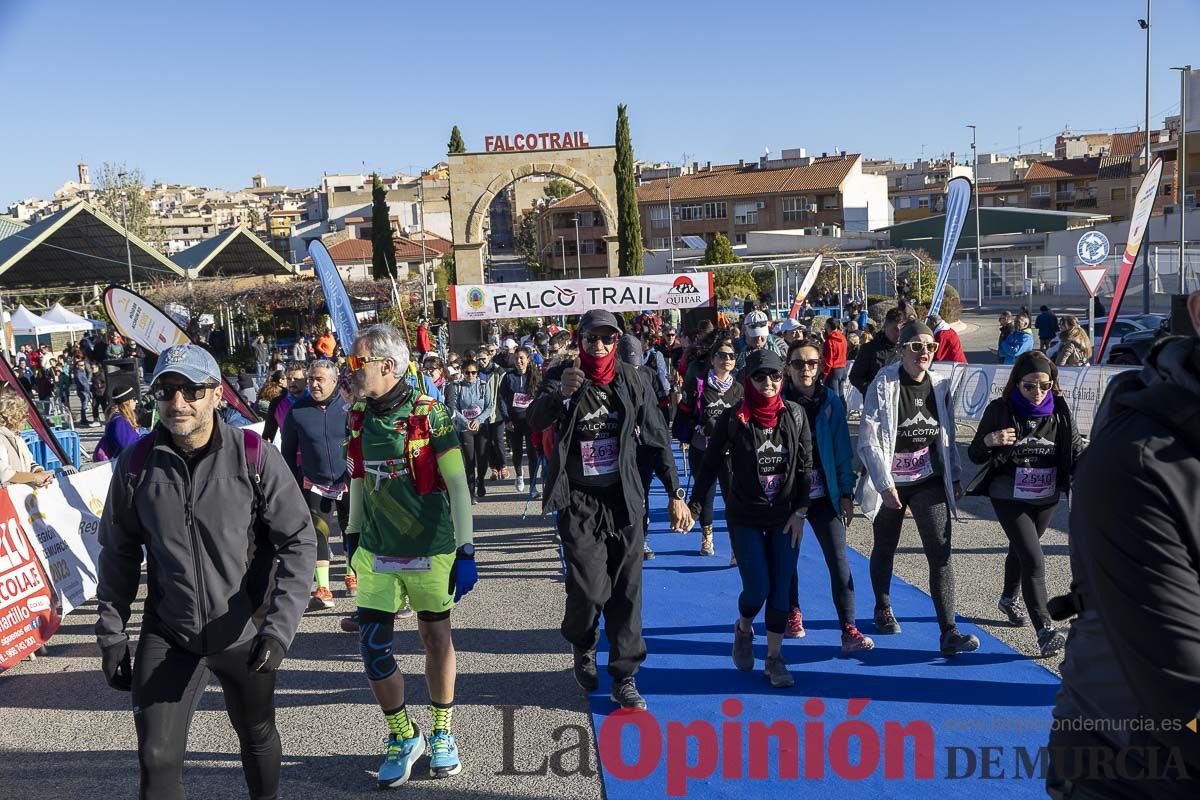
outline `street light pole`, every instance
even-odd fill
[[[561,269],[563,270],[564,278],[565,278],[566,263],[565,240],[565,236],[560,235],[561,257]]]
[[[422,278],[422,290],[423,312],[427,322],[429,317],[428,306],[428,269],[427,265],[423,209],[423,180],[421,176],[418,176],[418,208],[420,223],[422,270],[421,274]]]
[[[581,267],[581,255],[580,232],[580,221],[579,214],[577,211],[574,215],[574,224],[576,236],[577,262],[577,276],[580,280],[582,278]]]
[[[980,279],[982,279],[981,238],[979,195],[979,185],[977,143],[977,131],[975,125],[967,125],[972,131],[972,139],[973,169],[972,180],[974,193],[976,233],[976,262]]]
[[[132,291],[134,281],[133,276],[132,262],[127,219],[126,202],[126,194],[125,179],[128,173],[122,172],[117,175],[120,181],[120,191],[122,214],[122,224],[127,254],[128,275],[129,287]]]
[[[1179,294],[1186,294],[1185,265],[1186,241],[1186,188],[1187,184],[1186,163],[1186,142],[1187,108],[1186,81],[1191,68],[1191,64],[1180,67],[1174,67],[1170,69],[1180,71],[1181,83],[1181,98],[1179,148],[1178,204],[1180,229],[1179,238],[1180,243],[1179,258]]]
[[[1139,23],[1146,33],[1145,64],[1145,169],[1148,176],[1151,165],[1150,103],[1150,64],[1151,42],[1151,0],[1147,0],[1147,12],[1145,20],[1139,20]],[[1142,247],[1143,277],[1143,314],[1150,314],[1150,300],[1149,247]]]
[[[667,166],[666,185],[668,200],[669,247],[670,265],[670,270],[671,274],[675,274],[675,260],[674,247],[673,224],[673,213],[670,174],[672,168],[669,162]]]

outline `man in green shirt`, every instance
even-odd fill
[[[351,564],[358,577],[357,609],[361,651],[370,686],[387,720],[390,732],[386,756],[378,775],[382,789],[406,783],[416,761],[426,752],[426,743],[404,704],[404,682],[392,653],[394,614],[407,604],[418,613],[418,629],[426,651],[426,674],[434,719],[428,745],[431,754],[430,769],[433,777],[449,777],[462,769],[451,727],[456,666],[449,616],[454,605],[476,582],[469,483],[450,414],[443,405],[413,389],[404,378],[411,356],[402,335],[391,325],[375,325],[360,332],[348,360],[361,401],[350,415],[351,510],[347,531],[361,536]]]

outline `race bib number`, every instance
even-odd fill
[[[523,410],[529,407],[532,402],[532,396],[526,393],[514,393],[512,404],[514,408]]]
[[[759,479],[765,495],[768,501],[772,501],[778,493],[783,484],[784,476],[783,473],[771,475],[760,475]]]
[[[617,471],[617,458],[618,452],[617,441],[614,436],[593,441],[585,440],[580,440],[582,470],[584,476],[595,476],[612,474]]]
[[[1056,467],[1043,468],[1025,467],[1017,467],[1014,484],[1014,498],[1021,500],[1044,499],[1054,496],[1056,492]]]
[[[306,477],[303,482],[305,490],[322,497],[335,500],[340,500],[347,487],[341,484],[331,486],[314,483]]]
[[[825,497],[827,493],[825,481],[821,470],[814,469],[811,473],[810,495],[810,499],[817,499]]]
[[[896,483],[910,483],[929,477],[933,474],[933,470],[930,449],[926,447],[915,452],[909,453],[898,452],[894,454],[892,462],[892,474]]]
[[[480,407],[473,406],[462,410],[461,412],[463,417],[469,421],[473,421],[481,415],[482,411]]]
[[[377,555],[374,558],[373,568],[376,573],[390,574],[401,573],[424,572],[431,571],[432,557],[397,557]]]

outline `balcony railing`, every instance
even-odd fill
[[[1074,204],[1076,208],[1097,208],[1097,201],[1096,197],[1090,196],[1085,196],[1077,199]]]
[[[1065,191],[1057,191],[1055,194],[1055,202],[1067,202],[1072,201],[1075,197],[1075,190],[1067,190]]]

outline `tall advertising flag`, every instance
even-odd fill
[[[972,189],[972,181],[964,176],[952,178],[947,184],[945,206],[946,210],[945,229],[940,267],[929,310],[929,315],[939,314],[946,287],[949,270],[969,208]]]
[[[318,240],[313,240],[309,245],[308,252],[313,261],[316,275],[320,282],[337,339],[344,353],[351,353],[358,326],[351,302],[344,284],[326,247]]]
[[[788,314],[789,318],[798,319],[802,305],[813,286],[822,266],[823,254],[818,254],[805,277],[797,293],[793,304]]]
[[[1097,363],[1101,363],[1113,324],[1117,317],[1133,271],[1158,190],[1162,169],[1162,158],[1158,157],[1151,166],[1138,191],[1131,219],[1128,239],[1108,313],[1108,318],[1097,354]]]
[[[125,337],[134,341],[147,351],[157,355],[174,345],[192,343],[190,336],[166,314],[154,304],[134,292],[119,286],[109,286],[105,292],[104,298],[106,310],[115,327]],[[224,399],[243,416],[252,422],[258,421],[259,417],[245,402],[233,386],[223,376],[222,381]]]
[[[68,472],[74,472],[73,460],[66,454],[65,450],[52,431],[52,427],[40,410],[37,403],[33,400],[15,375],[5,357],[0,353],[0,384],[6,384],[15,390],[25,402],[28,410],[28,422]]]

